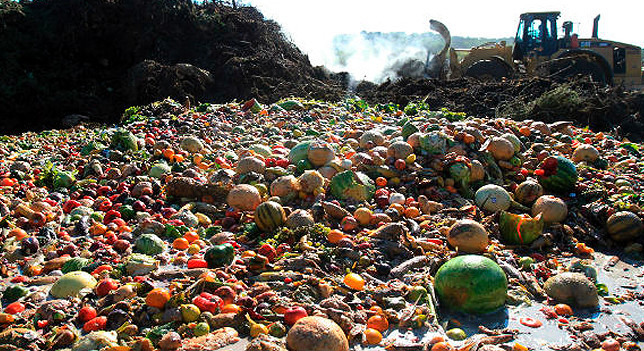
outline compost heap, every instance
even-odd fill
[[[352,349],[369,348],[395,350],[494,349],[494,344],[527,351],[518,329],[480,327],[473,333],[459,328],[459,320],[501,310],[521,317],[526,305],[542,304],[541,313],[520,319],[521,326],[534,331],[550,326],[571,337],[566,349],[587,349],[621,344],[627,350],[639,349],[634,341],[643,337],[641,315],[623,316],[628,330],[597,328],[592,311],[608,311],[623,304],[643,301],[639,282],[629,290],[609,290],[594,266],[595,250],[620,253],[610,260],[642,260],[642,161],[639,144],[621,141],[608,134],[579,128],[567,122],[551,123],[478,118],[447,110],[431,111],[425,103],[369,105],[358,98],[335,103],[291,99],[264,106],[254,99],[244,103],[204,104],[191,108],[169,100],[126,110],[118,127],[82,127],[2,137],[0,175],[2,330],[0,339],[3,349],[142,350],[210,350],[250,339],[246,350],[285,350],[287,333],[291,350],[317,349],[330,332],[308,334],[308,347],[298,344],[292,325],[305,316],[320,316],[343,331],[324,341],[332,350],[345,350],[344,337]],[[642,276],[641,268],[633,268],[629,274]]]

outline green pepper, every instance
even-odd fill
[[[232,263],[234,259],[234,248],[230,243],[225,243],[220,245],[216,245],[207,250],[204,257],[208,265],[208,268],[216,268],[228,265]]]

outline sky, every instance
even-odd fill
[[[593,19],[597,14],[601,14],[599,25],[599,34],[600,38],[644,46],[644,1],[549,0],[517,1],[477,1],[463,0],[459,1],[403,0],[392,1],[364,0],[238,0],[238,2],[251,5],[259,9],[265,17],[277,21],[287,36],[304,52],[309,55],[310,62],[315,65],[324,65],[331,60],[330,43],[334,35],[358,33],[362,31],[422,33],[429,31],[429,19],[439,20],[447,26],[453,36],[486,37],[493,38],[514,37],[518,24],[519,15],[524,12],[545,11],[561,11],[559,29],[565,19],[574,22],[574,32],[579,34],[581,38],[591,36]]]

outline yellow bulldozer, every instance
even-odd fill
[[[630,89],[644,89],[644,76],[642,68],[642,50],[638,46],[598,38],[598,23],[600,15],[594,19],[592,37],[587,39],[579,38],[577,34],[573,34],[573,23],[569,21],[563,22],[563,36],[558,36],[557,22],[561,12],[532,12],[521,14],[518,28],[513,46],[503,42],[489,43],[469,49],[451,49],[451,37],[448,29],[440,21],[430,20],[430,27],[441,35],[445,42],[444,48],[425,63],[425,76],[437,78],[450,78],[469,77],[498,80],[524,74],[557,77],[568,77],[580,74],[591,76],[594,81],[607,84],[620,84]]]

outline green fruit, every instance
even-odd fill
[[[136,239],[135,243],[135,247],[137,251],[142,253],[146,255],[154,255],[162,253],[165,249],[165,242],[155,234],[142,234]]]
[[[210,331],[210,327],[208,323],[206,322],[199,322],[193,329],[193,334],[197,337],[205,335],[209,333]]]
[[[267,232],[271,232],[278,228],[284,224],[286,220],[286,215],[284,210],[282,206],[278,203],[271,201],[267,201],[260,204],[255,210],[255,214],[254,218],[255,222],[259,228],[263,231]]]
[[[216,245],[207,250],[204,256],[209,268],[217,268],[229,265],[233,262],[235,254],[234,251],[234,247],[228,243],[224,243],[226,244]]]
[[[507,292],[507,279],[502,269],[493,261],[483,256],[475,255],[466,255],[456,257],[443,264],[436,274],[435,279],[435,289],[441,303],[453,310],[479,314],[495,311],[504,305]]]
[[[428,296],[428,292],[426,288],[422,286],[418,285],[416,285],[408,292],[407,296],[407,300],[410,302],[414,303],[417,301],[422,304],[427,298]]]
[[[182,304],[180,307],[180,311],[184,322],[191,322],[196,321],[199,317],[201,312],[197,306],[193,304]]]
[[[503,241],[508,244],[517,245],[529,245],[542,234],[544,226],[544,220],[540,214],[533,218],[526,214],[518,215],[504,211],[501,211],[499,218],[499,228]]]
[[[84,289],[92,289],[97,285],[97,281],[93,276],[86,272],[80,271],[73,271],[62,276],[54,283],[50,291],[51,295],[56,298],[64,298],[76,296]]]
[[[401,133],[402,137],[406,140],[409,136],[419,131],[418,127],[417,127],[413,124],[410,122],[406,122],[402,127]]]
[[[534,259],[528,256],[524,256],[519,259],[519,264],[523,270],[529,270],[531,269],[531,265],[535,263]]]
[[[16,284],[8,287],[6,289],[3,293],[2,295],[3,299],[10,303],[14,302],[21,298],[21,297],[26,296],[28,292],[27,288],[21,285]]]
[[[289,153],[288,158],[290,163],[297,165],[299,161],[304,160],[308,158],[308,152],[309,148],[313,141],[305,141],[299,143],[292,148]]]
[[[561,156],[554,157],[549,157],[544,160],[540,167],[544,170],[545,174],[539,177],[539,183],[547,190],[559,193],[565,193],[574,190],[574,188],[578,179],[578,174],[575,165],[569,160]]]
[[[73,257],[66,261],[63,265],[61,269],[62,273],[68,273],[74,271],[80,271],[86,266],[90,264],[90,260],[85,258],[79,257]]]
[[[373,180],[363,173],[348,170],[337,174],[331,179],[330,188],[331,194],[338,199],[345,200],[351,199],[357,201],[368,201],[375,195],[375,184]]]
[[[467,335],[464,330],[463,330],[459,328],[452,328],[446,332],[446,334],[450,339],[458,341],[463,340],[467,338]]]

